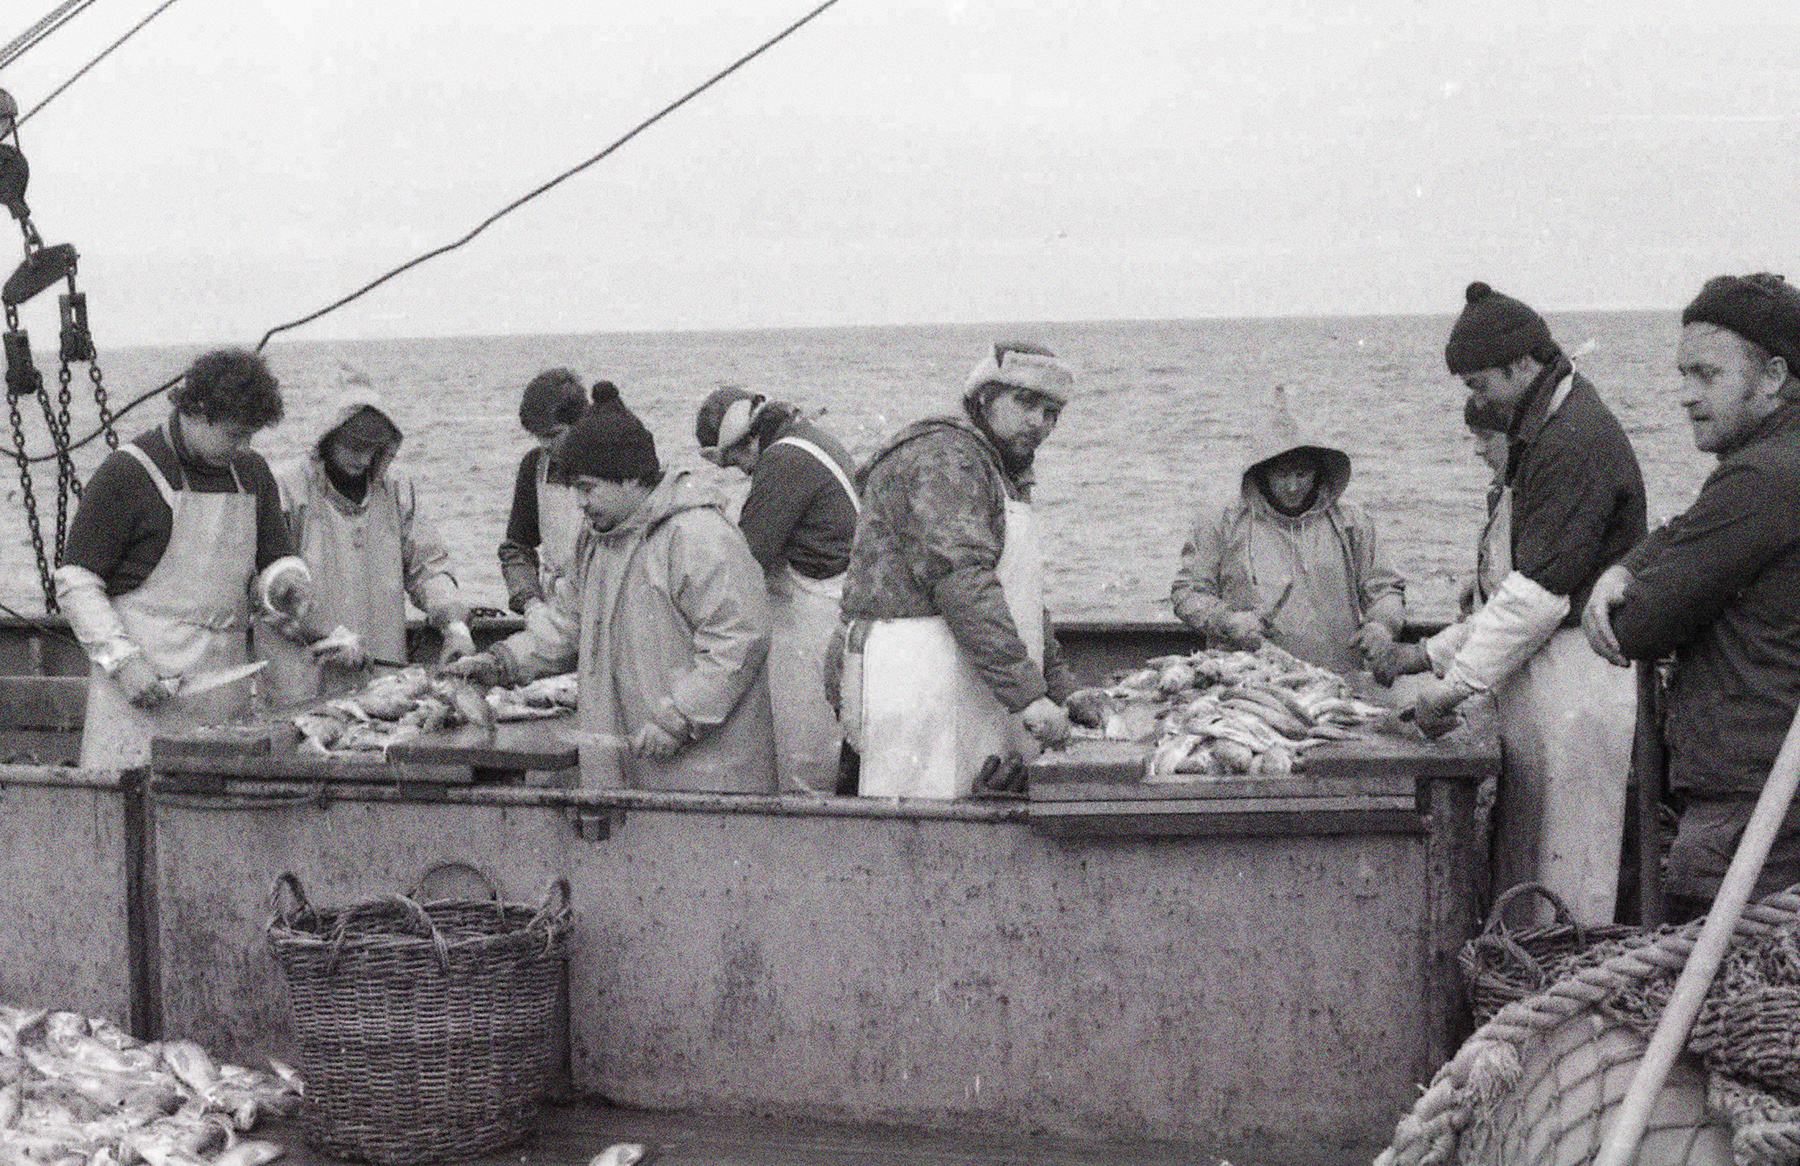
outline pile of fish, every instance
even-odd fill
[[[543,678],[512,689],[496,688],[484,694],[466,679],[434,672],[422,666],[413,666],[378,677],[356,693],[332,699],[292,718],[301,735],[299,752],[328,755],[377,755],[392,746],[435,731],[469,725],[491,728],[498,721],[514,721],[559,716],[576,707],[576,674]]]
[[[216,1062],[192,1041],[140,1042],[109,1021],[66,1011],[43,1011],[0,1004],[0,1162],[10,1166],[180,1166],[260,1166],[286,1152],[272,1142],[239,1140],[265,1114],[286,1115],[298,1104],[303,1085],[294,1070],[272,1059],[270,1073]]]
[[[1101,727],[1105,738],[1156,743],[1149,757],[1149,781],[1178,781],[1241,775],[1285,775],[1303,767],[1304,751],[1324,743],[1367,738],[1366,727],[1392,710],[1358,699],[1350,683],[1331,671],[1312,665],[1271,644],[1252,652],[1209,649],[1188,655],[1153,658],[1143,668],[1117,676],[1105,690],[1111,706]]]

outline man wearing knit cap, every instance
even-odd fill
[[[498,555],[511,609],[532,620],[564,573],[582,523],[580,502],[569,485],[553,480],[549,472],[552,450],[585,411],[589,397],[577,375],[568,368],[552,368],[535,375],[520,395],[519,416],[521,426],[536,439],[536,445],[522,456],[518,467],[507,527]]]
[[[843,733],[824,689],[825,656],[837,625],[843,580],[860,505],[853,479],[855,465],[843,445],[810,421],[794,405],[725,386],[708,395],[696,414],[696,437],[703,455],[716,465],[737,467],[751,478],[737,521],[767,580],[773,622],[767,672],[773,705],[778,774],[783,788],[833,793],[838,775]]]
[[[764,669],[770,618],[762,571],[715,493],[684,472],[663,472],[651,434],[621,401],[617,389],[603,381],[590,408],[555,449],[556,470],[575,485],[588,524],[578,541],[567,581],[551,596],[543,617],[489,650],[449,666],[452,671],[491,683],[515,683],[577,668],[583,786],[763,793],[775,791],[772,718]]]
[[[856,532],[843,597],[841,708],[847,740],[860,754],[861,794],[951,798],[969,795],[983,773],[1000,791],[1022,784],[1022,765],[1044,745],[1063,742],[1070,729],[1063,703],[1073,686],[1043,605],[1042,562],[1029,501],[1035,450],[1053,429],[1074,385],[1068,366],[1037,345],[999,344],[975,366],[966,383],[962,416],[935,417],[907,427],[876,454],[863,476],[863,513]]]
[[[1617,661],[1675,658],[1664,723],[1671,789],[1682,804],[1679,828],[1667,857],[1665,881],[1672,920],[1701,914],[1716,893],[1800,701],[1800,487],[1800,311],[1800,291],[1775,274],[1711,279],[1683,312],[1677,363],[1695,445],[1719,459],[1690,508],[1648,536],[1599,580],[1584,613],[1584,625],[1595,650]],[[1800,881],[1800,808],[1789,808],[1754,893],[1760,896]]]
[[[1507,475],[1485,550],[1493,590],[1469,617],[1429,643],[1429,663],[1437,678],[1422,689],[1414,706],[1419,727],[1432,736],[1450,727],[1457,705],[1476,693],[1494,694],[1507,761],[1496,807],[1493,857],[1495,890],[1523,882],[1543,882],[1587,925],[1611,923],[1615,911],[1624,804],[1635,718],[1635,688],[1630,671],[1607,663],[1590,650],[1579,628],[1580,613],[1596,578],[1645,531],[1645,496],[1637,459],[1623,430],[1586,378],[1575,372],[1539,315],[1528,306],[1479,282],[1470,285],[1445,350],[1448,369],[1467,386],[1476,405],[1504,419],[1510,443]]]

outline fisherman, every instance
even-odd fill
[[[1507,757],[1495,811],[1493,867],[1496,890],[1522,882],[1542,882],[1560,897],[1578,923],[1596,926],[1614,921],[1624,804],[1634,726],[1635,687],[1631,673],[1592,653],[1576,625],[1595,579],[1645,531],[1645,494],[1636,456],[1621,427],[1585,377],[1575,372],[1538,312],[1478,281],[1470,285],[1446,346],[1447,368],[1467,386],[1475,403],[1505,417],[1510,444],[1506,489],[1496,509],[1509,517],[1488,527],[1486,575],[1494,581],[1482,605],[1464,622],[1454,647],[1431,659],[1436,677],[1422,688],[1412,705],[1417,724],[1430,737],[1456,724],[1456,707],[1476,693],[1493,692]]]
[[[721,467],[736,467],[751,478],[737,522],[767,581],[772,618],[768,674],[774,717],[778,775],[782,788],[831,793],[836,788],[843,734],[824,690],[825,654],[838,622],[844,575],[860,505],[853,480],[854,462],[844,447],[790,404],[727,386],[710,393],[698,410],[695,433],[704,458]]]
[[[999,343],[968,375],[960,416],[936,417],[913,424],[886,443],[862,474],[863,511],[852,548],[842,606],[844,624],[834,638],[832,674],[838,675],[845,737],[859,757],[861,794],[953,798],[977,792],[1013,792],[1022,785],[1023,762],[1069,737],[1069,714],[1063,706],[1074,686],[1044,607],[1040,546],[1029,501],[1035,451],[1055,426],[1074,386],[1070,369],[1040,345]],[[1095,716],[1083,693],[1082,715]]]
[[[511,609],[532,622],[553,594],[558,581],[567,570],[579,531],[585,525],[579,496],[567,483],[556,480],[550,472],[554,447],[586,410],[590,396],[573,370],[559,367],[540,372],[527,383],[519,402],[519,424],[536,439],[536,445],[525,453],[518,464],[507,529],[497,551]],[[595,384],[594,393],[617,391],[608,381]]]
[[[1703,914],[1717,892],[1800,701],[1800,445],[1800,290],[1775,274],[1710,279],[1683,312],[1677,362],[1695,446],[1719,459],[1690,508],[1649,535],[1597,581],[1582,616],[1593,649],[1614,662],[1658,660],[1673,653],[1675,664],[1664,704],[1670,788],[1681,801],[1679,824],[1666,860],[1665,888],[1671,921]],[[1800,882],[1800,802],[1789,807],[1755,888],[1757,897]]]
[[[775,790],[773,729],[765,667],[770,618],[762,571],[715,494],[684,471],[664,472],[652,436],[609,383],[602,383],[590,408],[557,445],[554,468],[578,490],[589,528],[581,534],[565,584],[556,588],[540,618],[493,648],[448,665],[448,671],[489,683],[511,684],[578,668],[582,785],[590,787],[769,793]]]
[[[1365,667],[1365,661],[1391,645],[1404,623],[1404,582],[1384,553],[1367,510],[1342,496],[1352,474],[1349,455],[1304,435],[1293,416],[1284,391],[1279,388],[1240,476],[1227,497],[1203,504],[1183,550],[1170,595],[1175,615],[1219,645],[1250,650],[1267,640],[1312,663],[1346,674]]]
[[[124,768],[147,764],[153,734],[230,720],[248,712],[252,686],[247,681],[183,695],[182,682],[245,663],[251,608],[292,614],[311,602],[310,573],[292,544],[269,465],[247,445],[256,432],[281,420],[283,409],[278,383],[260,356],[241,350],[219,350],[195,359],[172,391],[169,420],[108,455],[85,486],[55,575],[58,601],[92,664],[80,761],[84,767]]]
[[[423,509],[414,482],[392,464],[403,440],[400,428],[364,373],[353,371],[331,407],[327,427],[308,452],[276,468],[276,479],[290,533],[314,580],[314,607],[303,622],[315,632],[331,630],[307,648],[266,621],[258,621],[253,637],[258,653],[271,660],[258,685],[271,707],[289,706],[323,695],[339,695],[363,686],[371,659],[400,663],[407,661],[406,608],[408,596],[440,631],[444,662],[474,653],[468,608],[449,569],[450,550]]]
[[[1486,519],[1476,550],[1476,570],[1458,595],[1459,620],[1424,642],[1396,642],[1371,658],[1370,668],[1380,685],[1391,687],[1399,676],[1433,671],[1444,672],[1469,632],[1468,619],[1497,589],[1501,580],[1491,548],[1510,545],[1510,502],[1505,483],[1508,456],[1507,417],[1491,404],[1481,403],[1472,397],[1465,402],[1464,419],[1477,456],[1492,472],[1486,500]]]

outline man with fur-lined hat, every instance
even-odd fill
[[[1495,808],[1493,862],[1496,891],[1524,881],[1547,884],[1582,925],[1609,924],[1615,914],[1625,795],[1635,721],[1635,686],[1630,672],[1592,653],[1580,629],[1580,612],[1601,573],[1642,537],[1646,527],[1645,491],[1635,453],[1620,424],[1585,377],[1576,372],[1537,311],[1478,282],[1471,284],[1446,346],[1446,364],[1479,405],[1505,420],[1511,449],[1502,499],[1511,522],[1490,523],[1486,558],[1498,582],[1477,611],[1429,644],[1428,662],[1435,675],[1413,704],[1417,723],[1429,736],[1446,730],[1455,720],[1457,706],[1477,692],[1494,694],[1507,761]]]
[[[1366,509],[1342,497],[1352,475],[1349,455],[1303,435],[1279,388],[1262,433],[1255,439],[1241,477],[1227,499],[1204,506],[1184,547],[1170,596],[1175,615],[1222,646],[1250,649],[1267,640],[1308,661],[1344,674],[1365,667],[1367,659],[1392,644],[1404,621],[1404,582],[1384,553]]]
[[[314,606],[305,623],[330,635],[309,645],[300,644],[266,621],[254,626],[256,649],[271,662],[258,681],[264,700],[277,707],[352,691],[368,681],[369,659],[407,660],[406,621],[408,597],[441,632],[445,661],[473,653],[468,607],[450,570],[450,549],[420,502],[414,481],[393,465],[403,436],[389,409],[363,373],[351,371],[330,408],[326,427],[311,449],[275,469],[282,510],[295,545],[311,572],[315,583]]]
[[[1034,454],[1055,426],[1075,384],[1069,367],[1039,345],[996,344],[967,377],[962,416],[935,417],[910,425],[878,451],[862,475],[863,510],[851,552],[833,660],[841,658],[841,711],[847,740],[860,756],[860,792],[865,795],[954,798],[969,795],[984,772],[997,790],[1012,792],[1024,761],[1069,736],[1069,717],[1064,705],[1074,686],[1044,607],[1041,554],[1030,503]]]

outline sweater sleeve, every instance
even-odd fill
[[[829,482],[836,488],[829,472],[813,457],[803,451],[786,446],[775,446],[766,451],[758,464],[740,512],[738,523],[752,554],[766,573],[778,572],[786,565],[788,545],[796,528],[822,486]]]
[[[1720,466],[1703,486],[1691,509],[1665,526],[1653,556],[1627,556],[1639,562],[1622,603],[1613,612],[1613,624],[1622,652],[1636,660],[1657,659],[1689,643],[1776,557],[1790,549],[1800,525],[1800,500],[1771,476],[1750,464]]]
[[[145,469],[131,455],[116,451],[108,455],[87,482],[66,536],[61,564],[80,568],[107,583],[109,594],[118,594],[110,585],[131,544],[139,538],[151,520],[150,502],[162,509],[161,500]]]
[[[535,448],[522,457],[516,475],[512,502],[505,536],[498,549],[503,582],[507,589],[511,609],[522,614],[529,600],[542,598],[538,547],[541,540],[537,505],[536,474],[537,460],[543,452]]]

